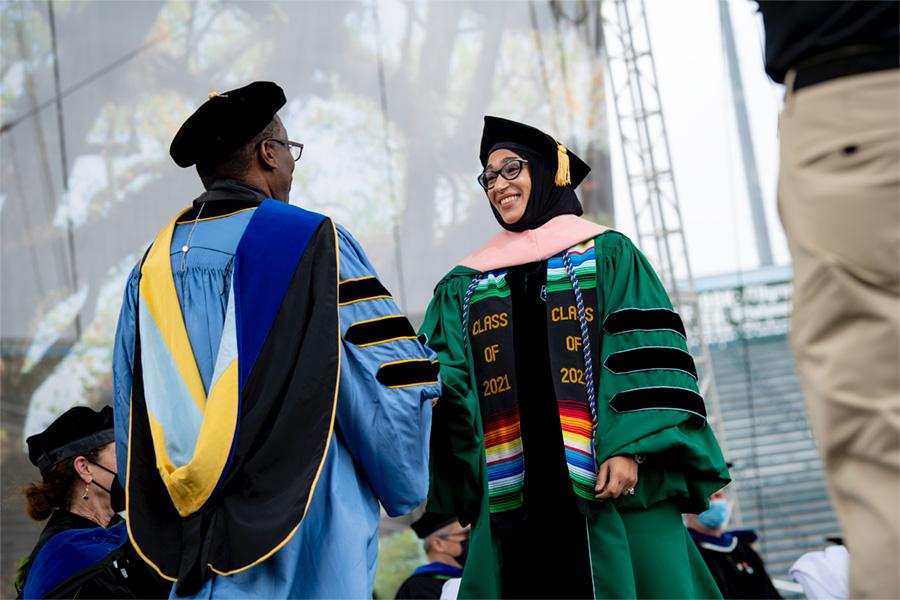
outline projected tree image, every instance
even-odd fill
[[[476,180],[482,116],[489,113],[529,122],[554,133],[595,167],[581,194],[588,215],[608,223],[612,218],[605,105],[596,6],[585,2],[419,2],[398,0],[329,2],[237,2],[171,0],[126,2],[17,2],[0,4],[0,229],[2,253],[2,387],[3,539],[2,585],[9,587],[16,562],[32,548],[37,526],[26,521],[15,490],[38,473],[23,455],[24,440],[73,404],[110,403],[112,341],[125,277],[161,227],[203,190],[194,171],[178,169],[168,156],[168,145],[181,122],[214,90],[221,91],[255,80],[276,80],[285,90],[289,102],[280,113],[291,137],[307,146],[294,174],[291,202],[331,215],[360,239],[389,288],[414,321],[422,312],[438,277],[498,229]]]

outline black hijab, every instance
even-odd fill
[[[555,183],[556,165],[549,165],[545,157],[527,146],[510,142],[498,142],[491,147],[488,155],[499,149],[511,150],[526,160],[531,177],[532,185],[525,211],[519,220],[511,224],[506,223],[493,205],[489,203],[495,218],[502,227],[510,231],[519,232],[538,228],[557,216],[566,214],[583,215],[583,210],[572,185],[559,186]]]

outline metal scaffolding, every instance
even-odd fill
[[[719,403],[709,351],[703,335],[700,311],[688,254],[670,152],[648,27],[644,0],[605,0],[602,5],[604,42],[607,59],[609,89],[613,99],[636,231],[638,245],[653,265],[671,297],[674,307],[682,316],[688,335],[688,343],[697,365],[700,391],[706,402],[710,421],[723,448],[727,452],[721,420]]]

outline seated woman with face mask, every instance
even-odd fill
[[[16,586],[21,598],[127,598],[168,596],[169,584],[156,577],[136,554],[129,543],[125,523],[116,513],[125,510],[125,492],[118,480],[114,441],[112,408],[108,406],[99,411],[82,406],[71,408],[55,420],[46,430],[27,439],[29,459],[40,470],[41,481],[29,484],[23,491],[29,516],[38,521],[49,519],[32,553],[20,563],[16,578]]]
[[[707,510],[699,514],[689,514],[685,516],[685,521],[692,538],[715,579],[724,599],[776,599],[781,597],[771,580],[765,568],[762,558],[757,554],[752,545],[758,537],[754,531],[748,529],[726,530],[731,513],[731,503],[728,499],[724,490],[718,490],[710,496],[710,504]]]
[[[683,525],[680,513],[704,511],[708,495],[728,482],[727,470],[698,392],[696,370],[686,345],[684,327],[650,264],[625,236],[581,218],[582,209],[575,190],[591,169],[552,137],[530,126],[494,117],[486,117],[480,151],[483,173],[477,178],[503,231],[440,280],[420,331],[440,358],[443,392],[434,412],[431,445],[432,478],[428,510],[457,516],[463,525],[472,523],[469,552],[459,592],[459,597],[718,597],[716,586]]]

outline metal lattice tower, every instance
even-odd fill
[[[644,0],[604,0],[602,7],[604,24],[603,28],[608,70],[608,88],[611,92],[616,115],[629,191],[637,235],[637,245],[646,254],[670,295],[675,308],[682,316],[688,335],[688,342],[698,370],[699,386],[709,411],[709,419],[723,448],[727,452],[721,421],[719,403],[709,350],[704,340],[699,306],[688,254],[653,56]]]

